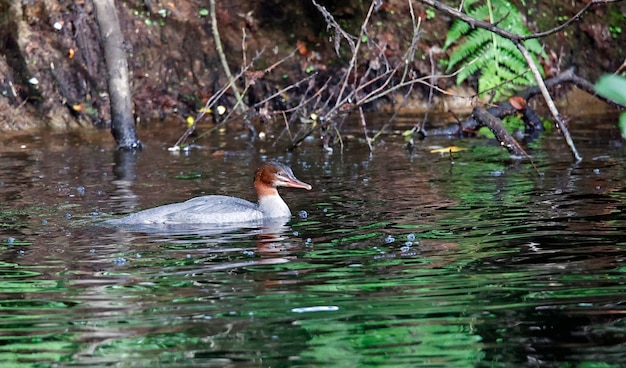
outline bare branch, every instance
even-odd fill
[[[243,99],[235,83],[235,79],[233,78],[224,53],[223,48],[221,41],[217,24],[215,4],[215,0],[210,0],[210,7],[211,25],[217,52],[219,56],[223,68],[228,80],[230,87],[234,94],[236,98],[237,102],[237,106],[242,106],[238,108],[240,113],[245,111],[245,106],[243,103]]]

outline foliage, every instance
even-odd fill
[[[461,83],[474,74],[479,72],[478,85],[479,94],[492,92],[496,100],[510,94],[515,87],[534,84],[534,79],[523,56],[512,41],[481,28],[472,29],[469,24],[458,19],[453,24],[448,33],[444,48],[447,48],[456,43],[456,47],[450,56],[448,67],[448,71],[459,64],[461,68],[457,76],[457,84]],[[523,19],[517,8],[506,0],[488,0],[484,3],[480,0],[469,0],[464,3],[464,9],[468,15],[481,20],[487,19],[491,23],[510,32],[521,35],[530,34],[524,25]],[[545,55],[541,45],[536,39],[524,41],[524,45],[537,63],[537,59]]]
[[[595,89],[597,93],[605,97],[613,100],[623,105],[626,105],[626,78],[616,75],[603,75],[598,81],[595,86]],[[619,122],[620,131],[623,139],[626,139],[626,112],[624,112],[620,115]]]

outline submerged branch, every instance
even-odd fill
[[[489,128],[494,134],[496,138],[504,148],[505,147],[512,155],[529,157],[528,155],[521,146],[506,129],[499,118],[494,116],[478,105],[473,111],[472,116],[478,121],[479,125],[483,125]]]

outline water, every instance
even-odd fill
[[[6,138],[0,145],[0,365],[10,367],[158,366],[169,367],[419,367],[522,366],[567,367],[621,366],[625,360],[626,271],[624,153],[616,132],[604,124],[572,126],[584,162],[574,165],[562,139],[555,135],[536,142],[531,152],[541,177],[529,163],[511,160],[492,141],[432,139],[420,143],[413,155],[404,150],[401,136],[386,136],[371,156],[362,142],[346,139],[344,152],[326,156],[314,140],[290,154],[260,142],[250,143],[245,136],[211,138],[202,149],[175,156],[163,148],[176,139],[167,129],[143,138],[149,146],[134,159],[115,153],[107,132]],[[196,229],[174,232],[116,232],[92,224],[110,216],[205,194],[227,194],[253,199],[251,171],[265,158],[278,158],[291,166],[298,177],[314,186],[311,192],[287,188],[281,192],[295,215],[290,223],[270,229],[227,229],[226,234]],[[452,156],[430,153],[428,146],[456,144],[468,149]]]

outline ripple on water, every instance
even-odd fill
[[[63,150],[16,154],[0,162],[0,239],[14,239],[0,244],[0,329],[3,333],[0,366],[52,365],[83,366],[292,366],[401,367],[620,365],[626,358],[623,347],[625,265],[624,166],[622,150],[607,152],[606,141],[585,157],[597,157],[572,166],[559,141],[547,139],[531,152],[543,177],[524,162],[510,162],[497,145],[481,141],[451,157],[432,157],[420,148],[413,155],[390,144],[378,146],[374,156],[349,144],[345,155],[321,156],[303,145],[301,153],[283,155],[306,181],[312,178],[315,190],[301,194],[283,191],[295,215],[290,223],[279,229],[250,228],[221,231],[200,228],[174,231],[116,231],[91,225],[93,214],[108,213],[121,204],[114,196],[135,200],[132,206],[147,206],[221,190],[245,177],[234,189],[246,194],[245,172],[252,161],[245,155],[217,158],[199,153],[177,158],[157,148],[139,156],[136,183],[119,191],[119,182],[101,168],[111,168],[113,153],[93,145],[71,144],[72,153]]]

